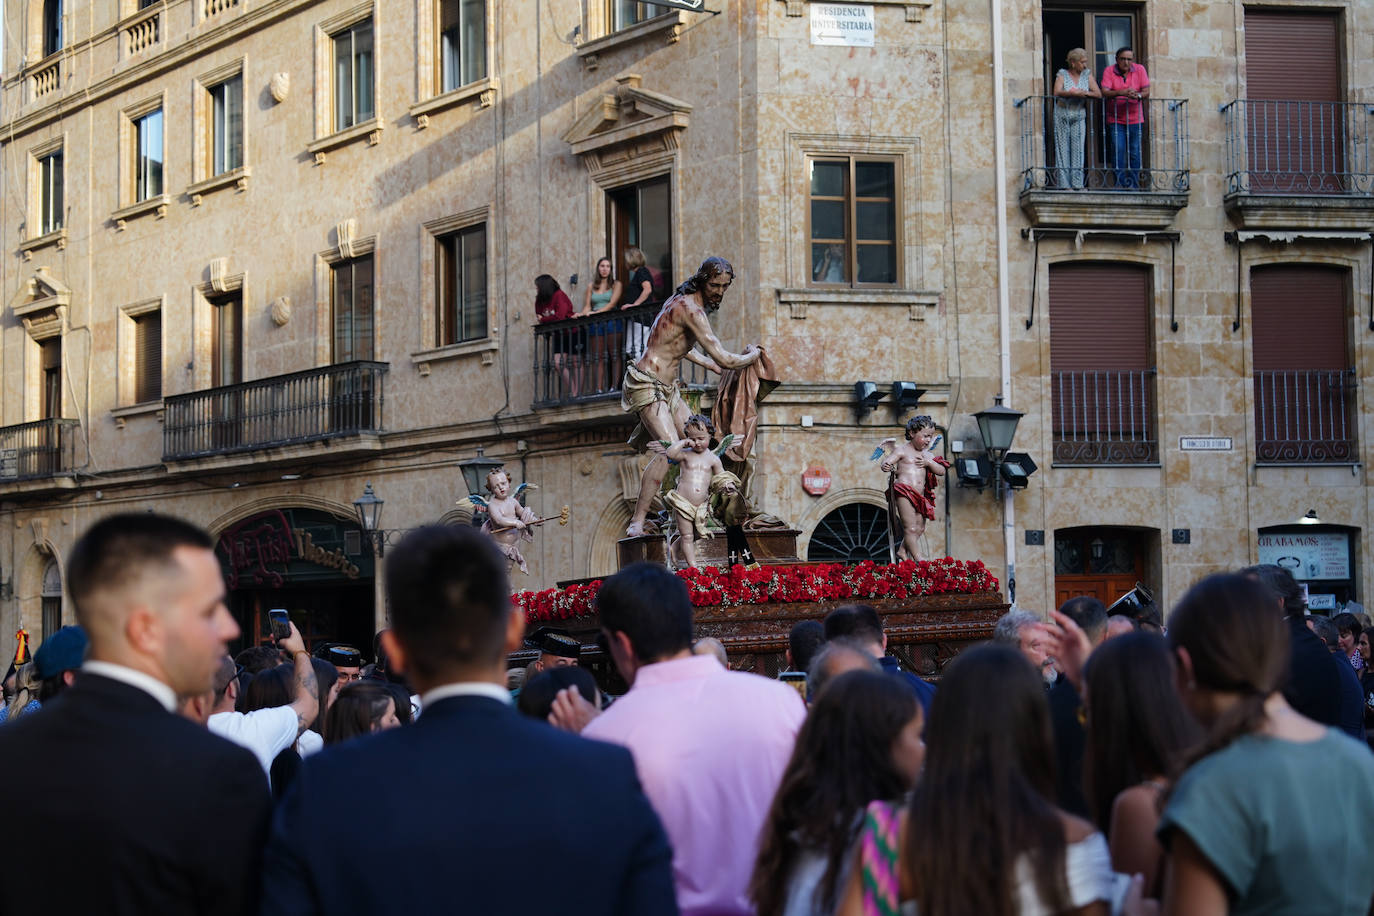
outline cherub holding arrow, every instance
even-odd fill
[[[922,559],[919,544],[928,520],[934,520],[934,498],[938,477],[943,476],[950,463],[930,450],[938,438],[934,421],[930,415],[916,415],[907,422],[904,443],[898,444],[895,436],[883,440],[872,454],[871,461],[882,457],[881,469],[890,475],[887,493],[891,530],[894,542],[900,524],[901,546],[896,552],[900,559]]]
[[[534,540],[530,528],[555,519],[564,527],[569,521],[569,507],[563,506],[559,515],[548,519],[543,519],[519,501],[520,494],[527,489],[534,489],[534,485],[524,482],[512,494],[509,476],[503,468],[497,468],[488,473],[485,486],[491,497],[469,496],[468,500],[476,506],[487,511],[488,517],[482,526],[482,531],[490,536],[513,567],[518,566],[521,572],[528,575],[527,563],[520,550],[521,542]]]

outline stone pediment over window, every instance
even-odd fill
[[[692,105],[666,95],[642,88],[640,75],[630,74],[617,78],[618,85],[614,93],[605,95],[562,137],[581,158],[596,181],[627,168],[636,169],[648,163],[672,159],[678,147],[678,133],[689,126]]]
[[[46,267],[41,267],[30,277],[21,289],[20,294],[12,304],[11,309],[16,316],[22,317],[70,305],[71,291],[65,284],[50,275]]]

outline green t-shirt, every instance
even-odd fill
[[[1261,736],[1246,736],[1195,764],[1182,776],[1159,822],[1158,836],[1167,849],[1174,830],[1184,831],[1230,886],[1233,916],[1299,914],[1367,916],[1374,893],[1374,756],[1366,746],[1331,728],[1324,737],[1304,744]]]

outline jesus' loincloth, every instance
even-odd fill
[[[630,363],[626,368],[622,386],[622,410],[639,415],[646,407],[658,402],[667,403],[670,414],[675,413],[682,402],[679,382],[675,380],[671,385]],[[628,442],[637,452],[644,452],[652,437],[641,421],[636,426]]]

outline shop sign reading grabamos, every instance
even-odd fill
[[[1260,564],[1272,564],[1288,569],[1297,580],[1346,580],[1351,578],[1350,545],[1348,534],[1337,532],[1261,532],[1258,536],[1258,556]]]

